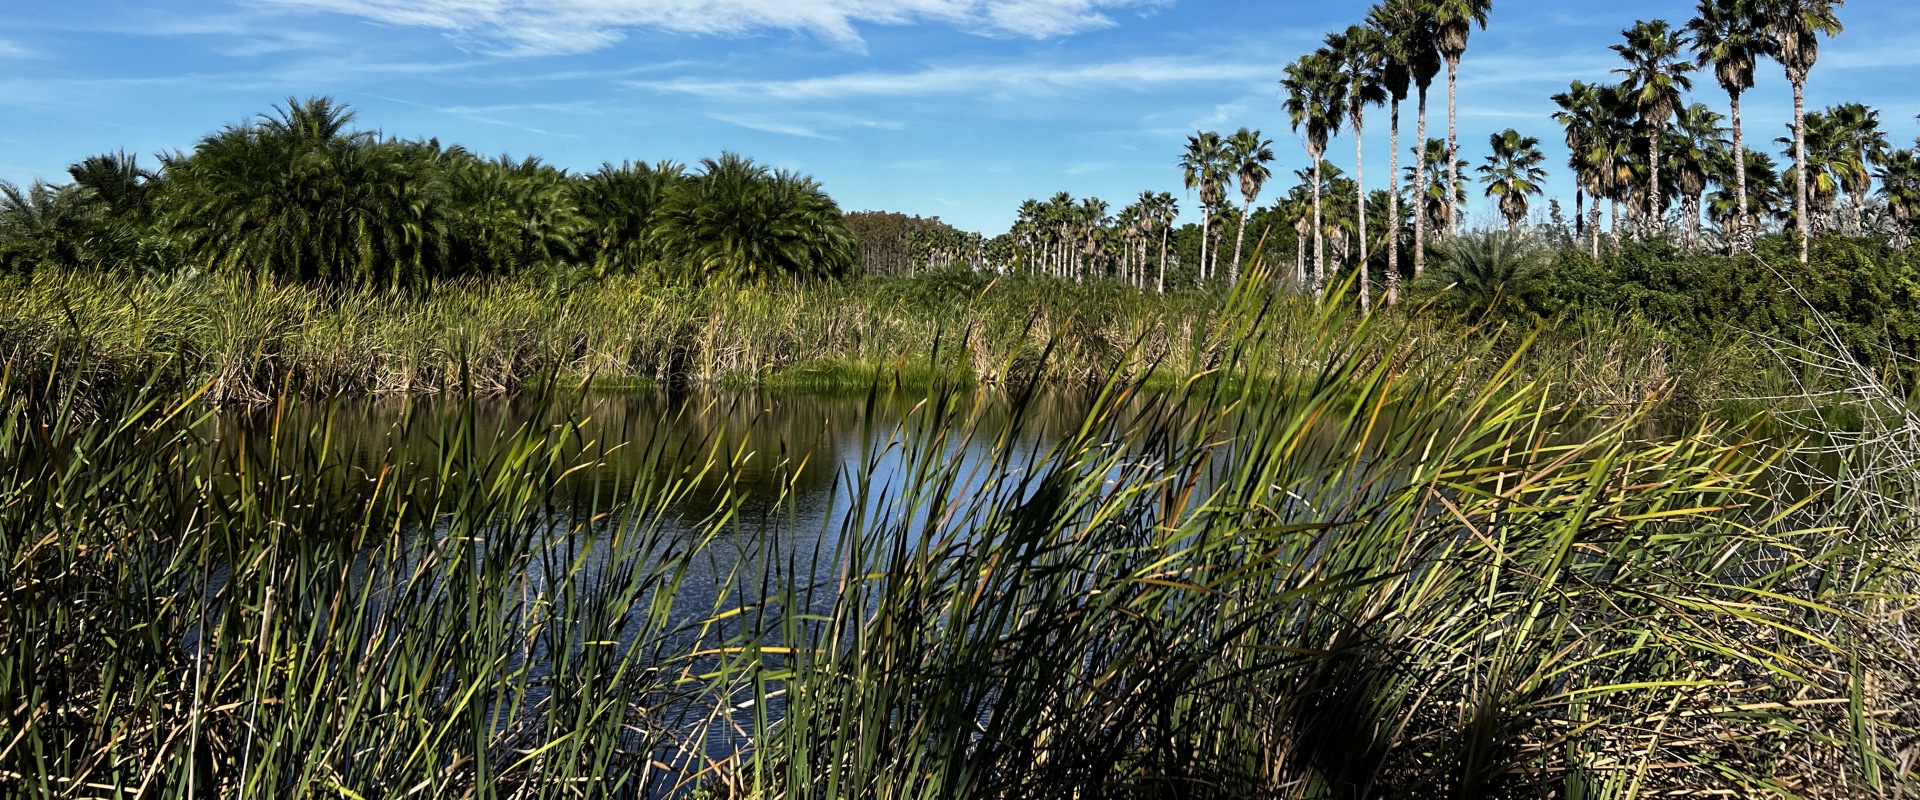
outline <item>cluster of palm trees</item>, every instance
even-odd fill
[[[1475,26],[1485,29],[1491,12],[1491,0],[1385,0],[1371,8],[1363,22],[1327,36],[1323,46],[1288,65],[1281,83],[1292,128],[1301,134],[1314,172],[1311,229],[1314,254],[1311,273],[1302,259],[1295,281],[1320,296],[1331,278],[1326,255],[1323,198],[1319,192],[1326,154],[1332,138],[1351,130],[1355,144],[1354,199],[1360,248],[1355,264],[1369,264],[1369,196],[1365,180],[1364,126],[1367,109],[1383,105],[1389,107],[1392,143],[1386,216],[1392,221],[1402,219],[1399,157],[1402,103],[1417,92],[1417,138],[1423,145],[1414,149],[1412,197],[1424,207],[1412,213],[1414,276],[1424,272],[1426,242],[1450,235],[1458,228],[1462,188],[1457,130],[1457,89],[1459,68]],[[1437,153],[1426,133],[1430,91],[1444,64],[1448,78],[1448,134]],[[1386,301],[1394,304],[1399,294],[1401,234],[1396,230],[1381,239],[1387,248]],[[1358,280],[1362,308],[1371,308],[1370,279]],[[1437,215],[1425,213],[1427,198],[1438,198]],[[1430,190],[1431,178],[1440,178],[1438,191]],[[1443,168],[1436,173],[1428,167],[1437,161]]]
[[[1851,233],[1862,234],[1875,170],[1883,171],[1889,210],[1899,224],[1894,236],[1903,242],[1912,199],[1896,196],[1920,177],[1903,173],[1913,161],[1890,150],[1872,109],[1849,103],[1809,114],[1805,108],[1805,86],[1818,58],[1820,41],[1843,30],[1836,12],[1844,0],[1699,0],[1694,17],[1681,27],[1659,20],[1637,22],[1612,49],[1622,57],[1619,84],[1600,85],[1577,82],[1555,97],[1579,191],[1595,203],[1584,222],[1594,254],[1600,252],[1600,202],[1613,203],[1612,239],[1618,247],[1621,205],[1626,208],[1628,233],[1661,236],[1672,230],[1668,211],[1677,204],[1687,242],[1700,243],[1702,215],[1712,218],[1733,253],[1749,253],[1764,222],[1772,218],[1793,225],[1804,264],[1812,238],[1829,227],[1840,191],[1852,196]],[[1741,114],[1743,95],[1754,87],[1756,72],[1764,60],[1776,61],[1793,89],[1794,113],[1790,137],[1780,139],[1789,166],[1783,174],[1771,157],[1748,147]],[[1727,117],[1700,103],[1686,104],[1697,71],[1708,71],[1729,97]],[[1790,184],[1791,209],[1781,207],[1781,195]]]
[[[1170,193],[1146,191],[1133,203],[1114,213],[1107,202],[1095,197],[1078,199],[1063,191],[1046,200],[1030,199],[1022,203],[1009,233],[988,244],[989,262],[1002,271],[1024,271],[1078,281],[1100,278],[1110,279],[1144,290],[1165,291],[1172,231],[1179,212],[1177,200]]]
[[[71,167],[67,185],[0,186],[0,270],[24,270],[46,265],[111,269],[197,269],[295,280],[390,287],[395,290],[438,278],[551,270],[576,275],[655,269],[688,280],[764,281],[842,275],[854,267],[856,246],[839,209],[812,179],[727,154],[690,170],[673,163],[605,165],[592,175],[573,175],[535,160],[486,159],[436,141],[395,140],[352,129],[355,113],[327,98],[312,98],[205,137],[191,151],[161,156],[159,169],[147,170],[125,153],[92,158]]]
[[[1220,236],[1229,224],[1236,229],[1234,253],[1228,267],[1228,282],[1237,284],[1240,278],[1249,219],[1266,183],[1272,176],[1270,165],[1275,159],[1272,143],[1258,131],[1242,128],[1232,135],[1223,137],[1218,132],[1201,132],[1190,138],[1180,161],[1185,188],[1198,192],[1202,222],[1201,247],[1198,277],[1202,280],[1217,278],[1219,274],[1219,254],[1224,248]],[[1239,197],[1232,197],[1233,186],[1237,181]]]

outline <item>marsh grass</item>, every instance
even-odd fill
[[[635,389],[706,385],[849,393],[884,384],[922,392],[938,383],[971,382],[994,387],[1041,374],[1051,385],[1089,389],[1117,379],[1169,390],[1196,376],[1260,382],[1284,374],[1312,376],[1328,317],[1296,298],[1281,298],[1266,310],[1262,375],[1221,375],[1235,345],[1218,319],[1227,309],[1224,295],[1191,292],[1162,297],[1104,284],[1081,285],[1046,278],[946,273],[778,288],[678,287],[635,276],[567,286],[528,278],[448,282],[411,294],[347,291],[207,277],[152,278],[43,270],[29,278],[0,276],[0,356],[21,374],[73,383],[83,400],[108,396],[160,373],[172,392],[207,388],[202,399],[214,405],[264,405],[281,396],[513,395],[553,374],[564,383]],[[1372,336],[1371,352],[1395,352],[1383,332],[1418,340],[1423,355],[1477,365],[1456,375],[1461,382],[1482,382],[1524,346],[1523,373],[1554,382],[1586,403],[1627,408],[1654,402],[1677,414],[1694,414],[1748,397],[1772,396],[1795,381],[1752,340],[1732,336],[1710,343],[1685,342],[1635,318],[1588,316],[1536,330],[1526,326],[1461,327],[1413,308],[1376,327],[1339,317],[1344,337]],[[85,369],[71,357],[87,353]]]
[[[1778,476],[1800,453],[1745,426],[1702,420],[1649,437],[1649,404],[1603,409],[1528,368],[1524,344],[1492,364],[1427,344],[1417,320],[1354,320],[1247,291],[1220,305],[1188,349],[1151,350],[1152,331],[1114,324],[1117,361],[1064,434],[1036,438],[1030,413],[1051,370],[1079,370],[1056,336],[1030,356],[994,354],[1001,382],[930,377],[926,387],[867,390],[870,405],[917,396],[900,424],[863,430],[863,464],[836,477],[843,512],[810,531],[782,503],[752,515],[736,493],[693,508],[681,499],[767,455],[721,434],[656,441],[638,461],[586,435],[557,376],[543,383],[541,421],[489,428],[476,413],[412,417],[440,447],[338,457],[331,415],[293,415],[283,392],[269,423],[234,432],[241,458],[219,457],[191,416],[229,374],[213,368],[191,392],[124,382],[86,418],[75,406],[91,355],[0,382],[0,528],[6,597],[0,604],[0,787],[31,797],[637,797],[685,789],[723,797],[1407,797],[1900,796],[1911,770],[1885,660],[1861,657],[1875,631],[1902,630],[1911,587],[1909,516],[1871,516],[1812,475],[1791,492]],[[712,608],[678,604],[694,575],[714,576]],[[784,311],[754,300],[736,312],[764,327]],[[122,318],[124,335],[162,337],[156,326]],[[989,396],[1012,410],[1008,421],[985,422]]]

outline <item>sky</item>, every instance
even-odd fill
[[[298,97],[328,94],[356,108],[362,126],[405,138],[435,137],[485,154],[536,155],[568,170],[591,171],[604,162],[675,160],[690,163],[728,151],[815,176],[846,210],[881,209],[933,217],[990,234],[1006,231],[1021,200],[1065,191],[1123,206],[1145,190],[1173,192],[1190,212],[1196,201],[1182,189],[1176,159],[1195,130],[1259,129],[1276,142],[1276,194],[1309,162],[1282,109],[1278,81],[1286,64],[1317,46],[1325,34],[1360,21],[1370,3],[1355,0],[205,0],[6,0],[0,3],[0,181],[64,180],[65,166],[93,154],[122,150],[145,155],[189,149],[201,137]],[[1461,69],[1459,105],[1463,158],[1478,164],[1491,134],[1510,128],[1541,138],[1552,168],[1548,192],[1570,205],[1573,192],[1549,97],[1574,80],[1607,81],[1619,58],[1608,49],[1636,19],[1689,19],[1692,0],[1498,0],[1489,29],[1475,32]],[[1919,136],[1920,1],[1852,0],[1841,12],[1846,32],[1826,44],[1808,89],[1809,109],[1855,100],[1879,108],[1891,140],[1902,146]],[[1791,91],[1775,65],[1765,63],[1745,108],[1750,146],[1772,148],[1791,116]],[[1372,111],[1363,140],[1368,186],[1382,186],[1388,167],[1387,113]],[[1352,172],[1354,140],[1349,132],[1334,140],[1328,160]],[[1703,74],[1693,97],[1724,111],[1726,96]],[[1444,82],[1433,98],[1430,135],[1445,135]],[[1494,215],[1476,187],[1468,224]],[[1404,111],[1403,153],[1413,145],[1414,113]]]

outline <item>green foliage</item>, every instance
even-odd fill
[[[943,270],[962,265],[978,269],[987,243],[980,234],[960,231],[937,217],[928,218],[878,211],[864,211],[845,214],[845,222],[858,242],[860,251],[860,272],[869,275],[905,275],[928,270]],[[1018,253],[1011,248],[1012,240],[1009,236],[1007,251],[991,261],[1002,264],[1011,263]]]
[[[325,97],[293,102],[253,124],[231,126],[202,140],[191,154],[177,154],[164,160],[163,227],[182,242],[190,263],[216,272],[281,277],[296,280],[399,286],[417,282],[442,263],[445,219],[444,190],[430,165],[444,155],[436,148],[381,141],[373,134],[348,130],[355,114]]]
[[[852,240],[836,206],[810,178],[782,171],[769,171],[731,153],[690,178],[675,164],[604,166],[592,175],[574,176],[534,159],[486,158],[438,142],[389,139],[353,128],[354,112],[328,98],[309,98],[207,136],[190,151],[163,157],[160,171],[146,171],[125,154],[92,157],[72,167],[69,186],[0,187],[0,271],[27,271],[39,266],[165,272],[189,270],[304,283],[403,290],[450,278],[528,273],[573,278],[648,271],[691,279],[763,282],[775,278],[816,279],[850,272]]]
[[[1798,451],[1708,423],[1647,437],[1645,416],[1577,410],[1552,383],[1479,368],[1437,337],[1274,304],[1256,292],[1230,301],[1200,336],[1235,343],[1208,365],[1248,379],[1187,382],[1148,393],[1145,373],[1110,378],[1042,424],[1053,397],[936,382],[924,393],[868,393],[849,463],[724,429],[740,421],[691,408],[657,429],[624,430],[591,401],[545,391],[527,415],[491,421],[477,403],[408,407],[390,440],[352,430],[341,405],[285,406],[259,424],[194,419],[184,398],[149,389],[115,393],[94,425],[58,385],[18,378],[1,386],[0,485],[0,691],[1,781],[11,795],[61,798],[82,780],[102,796],[364,798],[426,794],[491,800],[584,797],[870,798],[1251,797],[1297,800],[1398,797],[1668,796],[1713,791],[1744,797],[1860,797],[1908,766],[1887,755],[1913,702],[1888,685],[1911,549],[1849,495],[1822,504],[1832,517],[1808,521],[1805,490],[1773,468]],[[836,487],[824,527],[802,520],[803,486]],[[736,489],[758,469],[781,499],[764,509]]]
[[[1763,336],[1772,347],[1820,347],[1835,338],[1856,360],[1883,369],[1885,377],[1907,387],[1917,376],[1909,360],[1920,355],[1920,260],[1875,241],[1831,236],[1816,241],[1810,265],[1800,265],[1790,243],[1779,237],[1763,239],[1755,257],[1741,257],[1688,253],[1666,242],[1637,242],[1624,247],[1619,257],[1596,261],[1581,253],[1564,252],[1547,271],[1539,289],[1543,310],[1548,314],[1615,313],[1636,315],[1677,333],[1685,342],[1706,342],[1730,334]]]
[[[847,275],[855,266],[857,242],[846,226],[841,211],[812,179],[784,170],[768,170],[732,153],[702,161],[703,169],[688,180],[663,206],[657,236],[683,269],[697,278],[766,284],[775,279],[818,279]]]
[[[677,163],[664,161],[654,165],[626,162],[618,166],[604,163],[600,170],[580,180],[577,201],[590,227],[585,251],[598,274],[627,273],[658,265],[667,255],[655,235],[660,213],[685,180],[685,169]]]
[[[1551,253],[1534,233],[1510,229],[1469,233],[1449,240],[1436,248],[1427,273],[1409,285],[1410,302],[1425,303],[1437,311],[1465,321],[1500,319],[1536,320],[1542,311],[1542,279],[1551,261]]]

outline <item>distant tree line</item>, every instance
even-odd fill
[[[195,270],[311,282],[411,288],[429,280],[543,270],[577,276],[652,271],[680,280],[760,282],[840,276],[855,270],[858,248],[839,208],[813,179],[726,153],[690,169],[674,163],[604,165],[593,174],[571,174],[536,160],[490,159],[434,141],[401,140],[351,128],[355,112],[327,98],[312,98],[206,136],[190,151],[163,155],[152,170],[125,153],[92,157],[70,168],[70,184],[0,185],[0,271],[27,271],[43,265],[76,269]]]
[[[981,270],[987,266],[986,240],[981,234],[962,231],[935,217],[926,218],[885,211],[863,211],[846,214],[846,224],[859,242],[861,270],[867,274],[888,275],[906,275],[924,271],[958,268]]]

